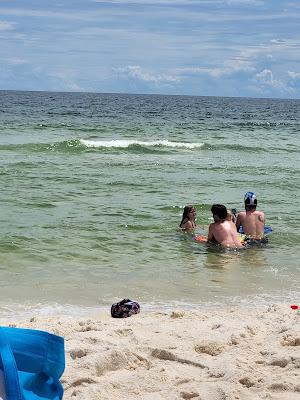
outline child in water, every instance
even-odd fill
[[[235,228],[235,223],[236,219],[235,214],[236,216],[236,210],[234,209],[230,210],[232,211],[228,210],[227,209],[227,214],[225,220],[226,220],[232,223],[234,228]],[[206,243],[207,242],[207,238],[205,236],[201,235],[195,235],[195,240],[198,242]],[[243,239],[241,237],[241,243],[243,243]]]
[[[190,205],[184,207],[181,223],[180,222],[179,228],[184,231],[190,231],[195,229],[196,227],[196,210],[194,206]]]
[[[231,211],[229,210],[227,210],[227,215],[226,220],[231,221],[235,224],[236,224],[236,209],[232,209]]]

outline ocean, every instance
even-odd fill
[[[251,304],[275,302],[299,302],[300,284],[299,247],[300,235],[298,211],[300,207],[299,163],[300,100],[110,94],[0,91],[0,305],[2,313],[22,313],[26,310],[77,310],[91,307],[104,308],[123,298],[137,299],[144,308],[215,306],[219,304]],[[273,229],[266,247],[235,251],[220,250],[195,242],[191,236],[177,231],[184,205],[193,203],[197,210],[197,233],[206,234],[211,220],[210,206],[216,202],[242,211],[244,193],[249,190],[257,192],[258,208],[265,211],[267,222]]]

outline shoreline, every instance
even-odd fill
[[[64,316],[33,316],[13,324],[19,327],[44,330],[65,337],[66,369],[61,381],[65,389],[64,400],[77,399],[97,400],[126,399],[139,400],[190,399],[229,400],[238,399],[245,400],[266,399],[295,400],[300,398],[300,310],[292,310],[289,304],[274,304],[247,308],[235,305],[196,310],[144,311],[125,319],[113,319],[108,312],[101,311],[80,318],[74,315]],[[5,324],[5,319],[1,318],[1,325]],[[11,320],[7,320],[7,324],[11,325]]]
[[[195,311],[206,312],[210,310],[221,309],[228,307],[238,307],[244,310],[262,307],[267,307],[271,304],[285,304],[290,305],[295,303],[299,297],[299,291],[278,292],[276,290],[272,292],[263,294],[253,294],[242,296],[215,296],[214,300],[212,299],[204,301],[192,302],[169,299],[169,300],[146,301],[136,296],[129,298],[138,302],[140,305],[142,312],[171,312],[175,309],[179,309],[183,311]],[[109,302],[107,301],[99,303],[94,302],[90,304],[70,303],[61,303],[50,301],[37,301],[39,302],[26,301],[21,303],[13,301],[10,299],[0,302],[0,321],[16,321],[21,322],[35,316],[46,318],[53,316],[58,317],[71,316],[75,318],[83,318],[93,314],[101,313],[110,315],[111,304],[121,301],[123,297],[112,297]]]

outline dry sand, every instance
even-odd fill
[[[126,319],[112,319],[109,314],[100,313],[88,319],[80,320],[72,317],[44,318],[36,317],[18,324],[18,326],[46,330],[64,337],[66,350],[66,369],[62,379],[65,390],[64,399],[96,400],[128,400],[132,399],[155,400],[197,399],[206,400],[229,400],[238,399],[245,400],[268,399],[289,400],[300,399],[300,311],[291,310],[290,305],[273,305],[247,309],[237,307],[209,309],[199,311],[143,312]]]

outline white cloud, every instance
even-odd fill
[[[4,62],[6,64],[13,66],[17,66],[27,64],[28,62],[29,61],[19,58],[2,58],[1,60],[0,58],[0,63],[1,61]]]
[[[208,68],[198,67],[181,67],[183,68],[179,68],[173,69],[173,72],[177,75],[192,75],[207,74],[212,70]]]
[[[114,68],[114,71],[118,73],[123,76],[133,78],[141,81],[158,84],[159,83],[172,83],[179,82],[180,80],[179,76],[174,75],[154,73],[150,73],[142,69],[140,66],[136,65],[137,66],[128,66],[121,68]]]
[[[243,72],[250,73],[255,71],[255,69],[248,60],[245,60],[237,58],[236,59],[228,60],[224,62],[224,67],[222,68],[216,68],[212,70],[211,75],[218,78],[223,76],[227,76],[235,74],[239,72]]]
[[[187,5],[195,5],[195,0],[91,0],[91,2],[96,3],[102,3],[119,4],[128,5],[132,4],[145,5],[180,5],[178,6]],[[223,4],[224,0],[197,0],[198,4],[206,4],[210,5],[215,4]]]
[[[293,8],[300,9],[300,4],[295,2],[289,2],[288,4],[289,8]]]
[[[270,40],[270,43],[274,44],[283,45],[281,44],[286,44],[287,42],[287,40],[283,39],[274,39]]]
[[[266,3],[262,0],[225,0],[225,4],[226,3],[230,5],[252,5],[256,6],[263,5]]]
[[[288,75],[293,79],[295,80],[300,79],[300,72],[298,72],[288,71]]]
[[[60,18],[68,20],[86,20],[88,21],[93,18],[93,12],[72,12],[64,11],[66,12],[57,11],[37,10],[22,8],[0,8],[0,15],[23,17],[51,18]]]
[[[271,87],[275,89],[283,89],[284,87],[283,83],[281,81],[277,80],[275,80],[273,76],[273,72],[269,69],[265,69],[255,75],[255,78],[258,83]]]
[[[163,93],[176,92],[218,94],[231,93],[245,95],[250,84],[268,95],[278,96],[287,89],[283,85],[294,88],[295,95],[299,97],[298,85],[300,76],[299,63],[299,27],[300,8],[292,10],[289,0],[275,3],[261,0],[96,0],[60,1],[49,8],[44,2],[38,2],[34,8],[33,3],[0,1],[0,34],[2,41],[0,56],[1,68],[14,74],[25,87],[30,87],[31,74],[33,84],[47,89],[76,90],[125,91],[129,90],[137,92],[156,90]],[[21,74],[17,66],[25,64],[27,59],[27,76]],[[36,66],[41,66],[41,73],[33,72]],[[298,0],[290,0],[296,5]],[[260,4],[264,4],[263,13]]]
[[[299,47],[300,42],[296,40],[288,40],[278,39],[281,41],[279,43],[277,39],[264,43],[246,47],[241,49],[239,58],[247,62],[249,67],[255,68],[258,72],[267,69],[271,69],[271,66],[276,68],[277,71],[283,68],[284,63],[291,62],[289,63],[298,62],[299,55],[296,51]]]
[[[233,75],[240,72],[252,73],[256,71],[249,61],[237,58],[236,59],[226,60],[222,67],[207,68],[197,67],[192,67],[178,68],[173,71],[177,74],[184,75],[198,74],[201,75],[205,74],[218,79],[222,77],[229,76]]]
[[[223,68],[214,68],[194,67],[184,67],[182,68],[178,68],[174,69],[174,72],[178,75],[182,76],[195,75],[210,75],[211,77],[218,78],[227,74],[229,74],[228,73],[227,69]]]
[[[176,5],[180,6],[189,5],[207,5],[211,6],[216,5],[225,5],[223,4],[232,5],[252,5],[256,6],[265,4],[264,0],[196,0],[198,1],[192,0],[91,0],[91,2],[96,3],[122,4],[125,5],[135,4],[142,5],[150,5],[171,6]]]
[[[47,74],[49,78],[54,80],[56,87],[60,90],[64,90],[74,92],[84,91],[86,89],[82,87],[77,83],[78,80],[76,71],[74,71],[69,69],[67,70],[57,70]]]
[[[15,22],[4,21],[0,21],[0,31],[13,30],[16,24]]]

